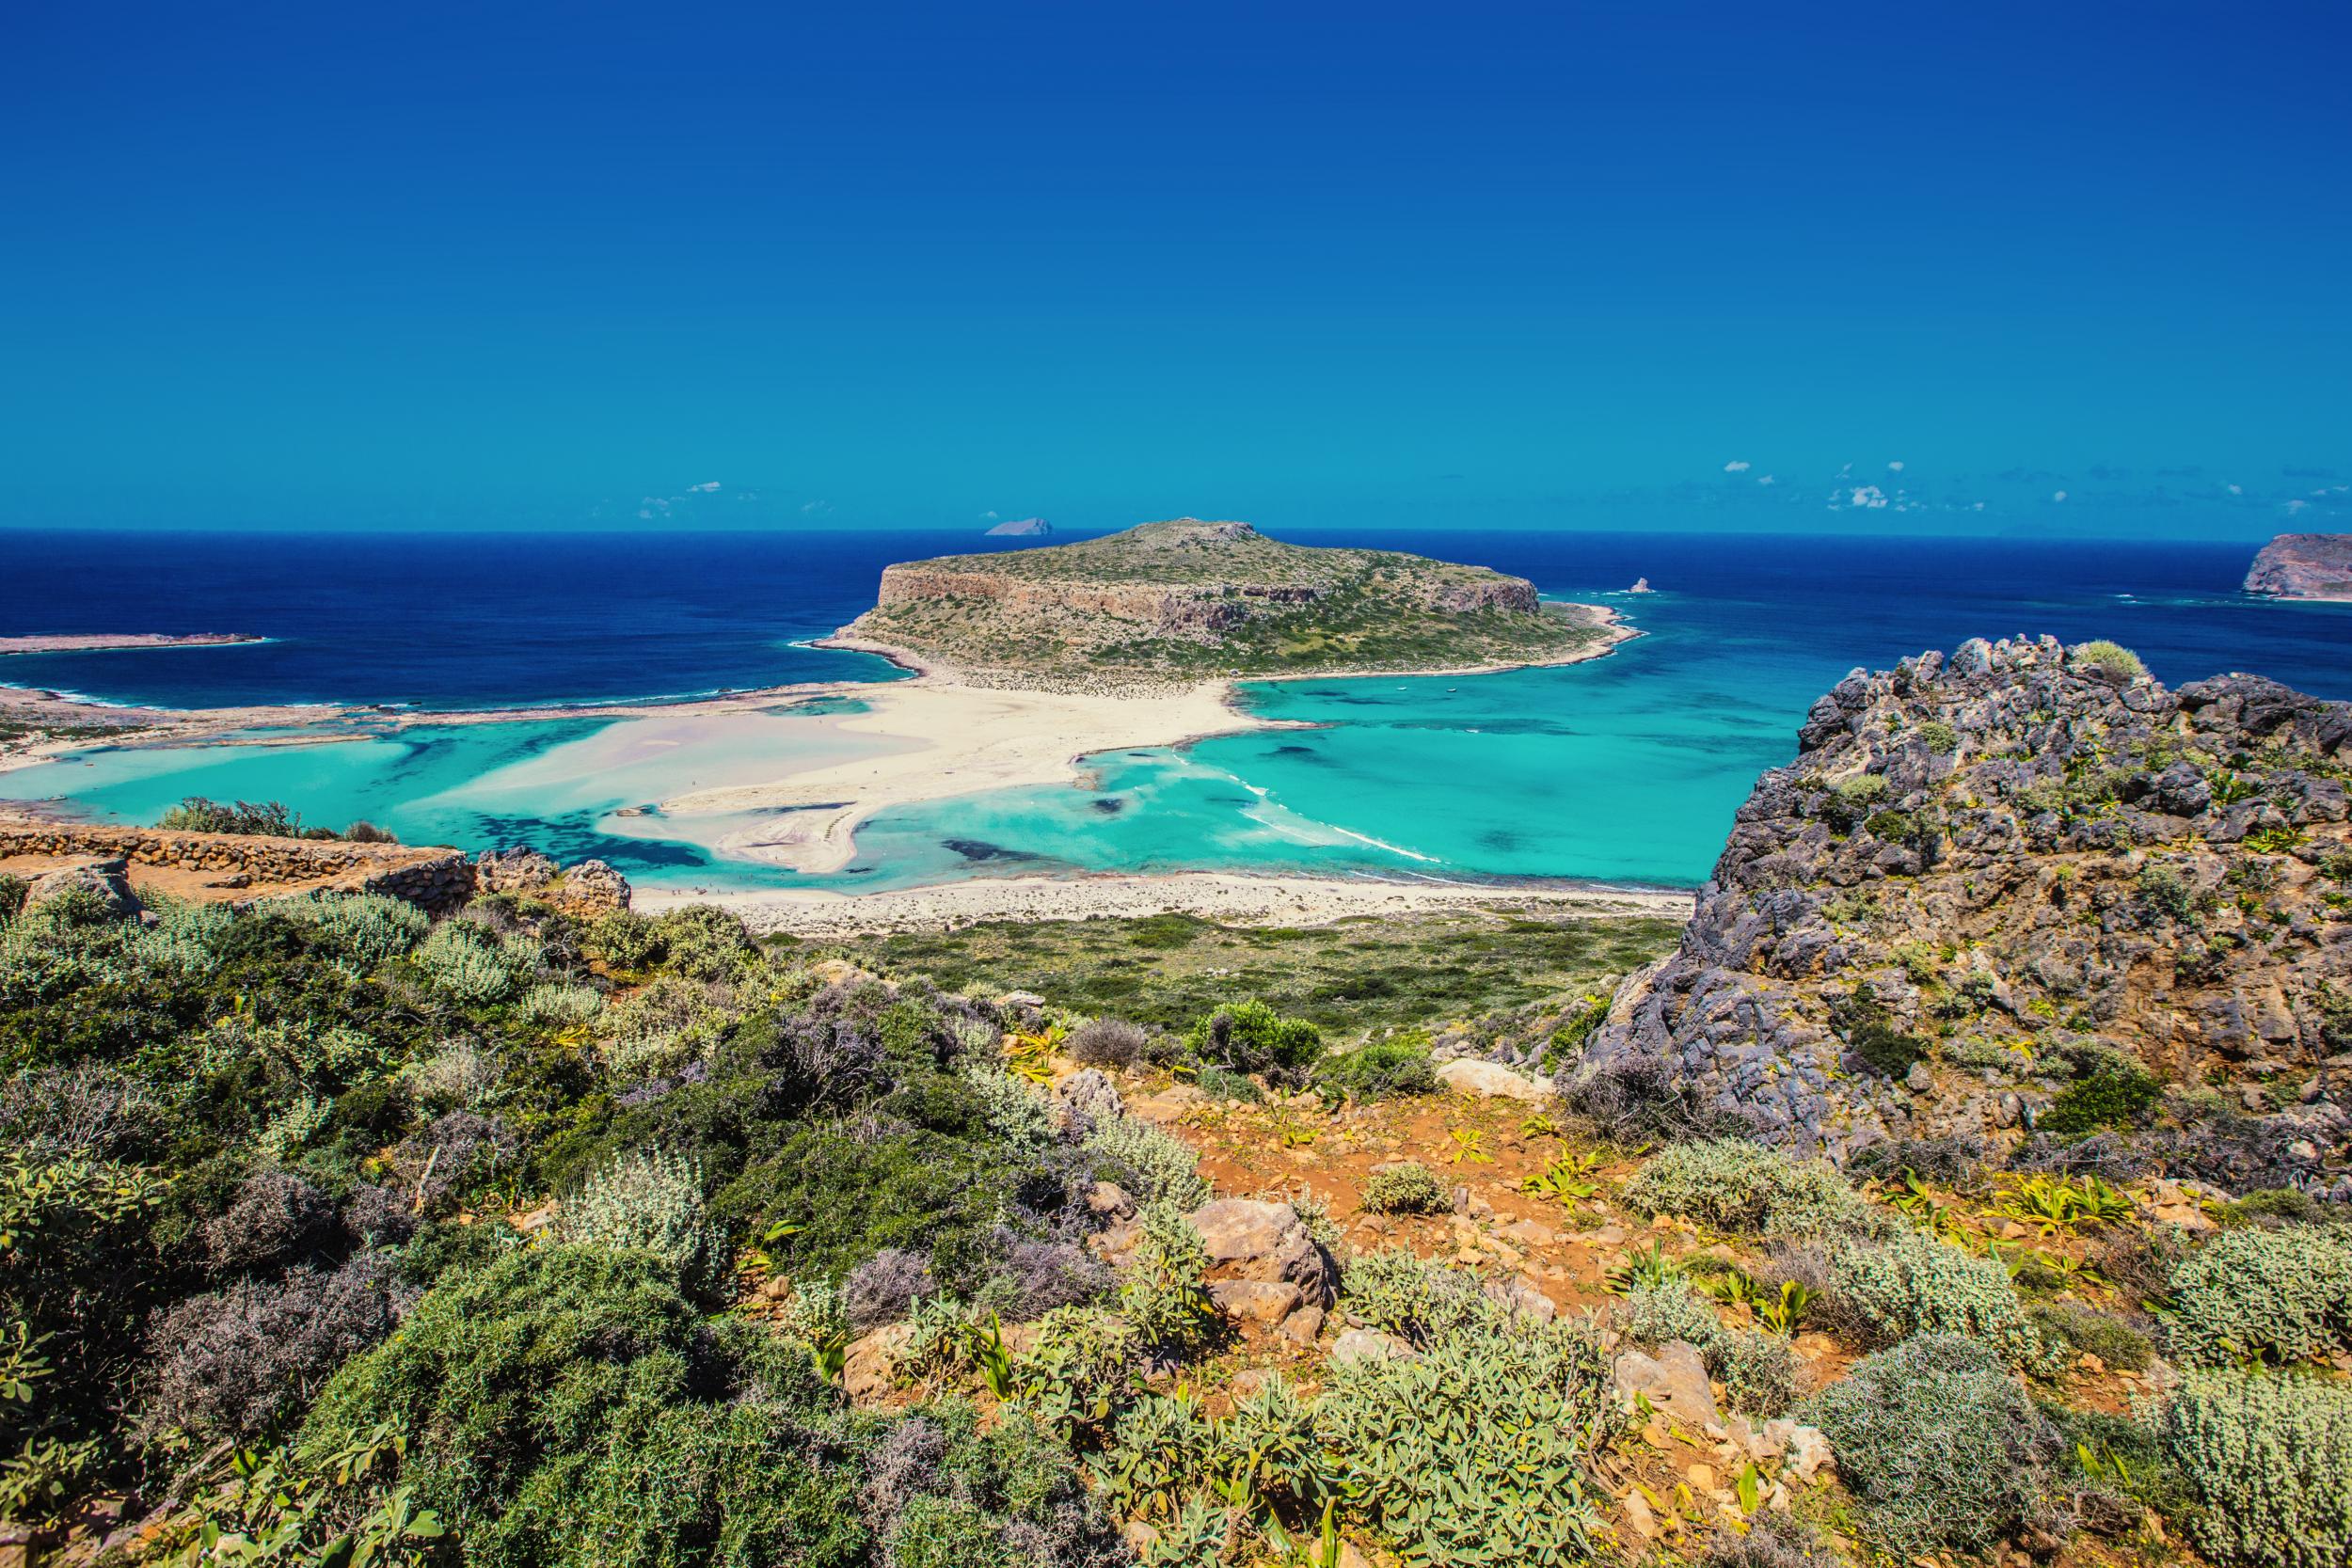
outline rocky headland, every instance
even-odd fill
[[[875,609],[843,630],[844,644],[897,649],[968,685],[995,686],[1085,682],[1104,687],[1300,673],[1448,670],[1569,661],[1602,652],[1628,633],[1597,607],[1543,604],[1530,581],[1489,570],[1390,551],[1298,546],[1267,538],[1247,523],[1184,518],[1143,525],[1105,538],[1014,553],[939,558],[886,567]]]
[[[1055,531],[1050,522],[1041,516],[998,522],[984,531],[987,537],[1034,537],[1051,535]]]
[[[246,644],[266,641],[263,637],[248,634],[207,633],[201,634],[52,634],[0,637],[0,656],[54,653],[115,651]]]
[[[2259,551],[2242,584],[2246,593],[2287,599],[2352,602],[2352,534],[2292,533],[2278,535]]]
[[[2226,674],[2167,690],[2111,642],[2067,648],[2049,639],[1964,643],[1948,658],[1931,652],[1877,673],[1857,670],[1813,706],[1794,763],[1761,777],[1737,822],[1678,950],[1624,983],[1565,1079],[1572,1093],[1680,1096],[1691,1117],[1740,1127],[1772,1143],[1847,1158],[1874,1144],[1924,1139],[2064,1148],[2094,1134],[2236,1191],[2249,1186],[2348,1187],[2346,1088],[2352,1062],[2352,705],[2316,700],[2254,675]]]

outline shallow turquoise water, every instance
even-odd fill
[[[77,809],[144,821],[187,794],[284,801],[332,826],[364,816],[415,842],[532,845],[567,861],[597,854],[644,885],[720,889],[797,884],[878,889],[966,877],[1060,870],[1275,869],[1449,878],[1565,878],[1688,886],[1705,878],[1757,772],[1789,759],[1807,705],[1848,671],[1979,636],[2023,632],[2123,641],[2171,684],[2230,669],[2250,670],[2328,697],[2352,697],[2352,607],[2257,604],[2235,591],[2249,551],[2223,545],[2119,546],[2008,541],[1465,534],[1391,542],[1518,571],[1558,597],[1611,598],[1647,634],[1597,662],[1479,677],[1295,682],[1247,687],[1244,699],[1266,717],[1312,725],[1093,758],[1081,784],[996,792],[894,810],[867,824],[849,871],[812,879],[711,854],[710,844],[759,817],[616,815],[690,788],[749,781],[773,763],[825,760],[855,746],[808,721],[819,708],[685,740],[658,719],[424,728],[326,746],[104,752],[0,776],[0,798],[69,797]],[[696,607],[683,581],[618,578],[604,589],[618,602]],[[542,649],[532,694],[579,692],[600,666],[573,665]],[[671,635],[672,685],[701,680],[676,648],[690,627],[653,615]],[[199,650],[142,667],[191,680],[208,656]],[[377,701],[354,665],[335,694]],[[1638,598],[1613,593],[1639,574],[1665,591]],[[408,668],[389,646],[373,650],[387,672]],[[474,660],[466,692],[492,701]]]

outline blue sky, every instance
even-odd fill
[[[1394,524],[1967,528],[2253,534],[2350,517],[2352,101],[2341,79],[2352,12],[2333,5],[1864,6],[1184,7],[21,6],[0,26],[10,72],[0,124],[0,523],[296,526],[958,525],[993,512],[1094,527],[1187,511],[1296,527]]]

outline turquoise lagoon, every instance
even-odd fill
[[[977,876],[1200,868],[1450,879],[1565,879],[1685,887],[1704,879],[1757,772],[1788,760],[1807,706],[1848,671],[1975,636],[2029,632],[2124,641],[2168,683],[2247,669],[2328,697],[2352,697],[2352,607],[2257,604],[2235,592],[2246,546],[1833,537],[1736,538],[1645,533],[1397,537],[1381,542],[1522,572],[1552,594],[1615,603],[1645,634],[1598,661],[1492,675],[1250,683],[1240,699],[1257,714],[1299,724],[1091,758],[1076,784],[999,791],[896,808],[868,822],[844,872],[806,878],[714,851],[756,815],[663,818],[647,802],[857,754],[871,738],[841,736],[810,705],[747,717],[711,733],[654,717],[363,729],[324,744],[97,751],[0,776],[0,799],[46,800],[88,815],[145,822],[185,795],[284,800],[318,823],[371,819],[415,843],[529,844],[566,861],[600,855],[644,886],[715,891],[796,885],[875,890]],[[886,544],[859,540],[782,563],[738,541],[709,541],[682,555],[588,561],[628,613],[584,616],[580,584],[557,579],[527,617],[464,623],[513,630],[491,658],[453,622],[426,624],[408,643],[347,647],[332,626],[294,627],[276,673],[250,649],[106,656],[109,665],[26,661],[25,675],[123,699],[151,693],[180,701],[550,701],[764,678],[892,675],[875,659],[819,668],[775,640],[811,636],[852,612]],[[342,581],[389,601],[410,591],[396,567],[415,546],[358,543]],[[233,625],[282,629],[275,598],[237,611]],[[1636,597],[1608,592],[1638,575],[1668,591]],[[0,591],[0,629],[32,619]],[[577,647],[538,628],[577,617]],[[634,635],[630,660],[614,661],[604,644]],[[715,636],[717,666],[706,671],[692,653]],[[714,614],[710,583],[741,591]],[[344,616],[381,628],[397,616]]]

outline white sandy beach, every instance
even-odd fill
[[[697,790],[660,802],[671,818],[755,812],[771,814],[719,839],[719,852],[810,872],[834,872],[851,863],[855,828],[879,811],[903,804],[1008,787],[1051,784],[1074,779],[1084,754],[1127,748],[1158,747],[1266,724],[1229,705],[1230,683],[1213,681],[1169,693],[1136,695],[1001,689],[957,685],[928,674],[915,680],[853,689],[868,711],[824,721],[834,731],[891,744],[889,752],[824,764],[767,782]]]
[[[1692,913],[1692,895],[1668,891],[1382,881],[1373,879],[1194,872],[1165,875],[1101,875],[1073,878],[976,879],[934,886],[855,895],[816,890],[753,892],[640,891],[634,905],[649,912],[690,904],[710,904],[733,910],[754,929],[825,940],[904,930],[952,928],[988,920],[1078,920],[1185,912],[1233,925],[1314,926],[1357,916],[1400,916],[1475,909],[1562,919],[1646,915],[1683,921]]]

